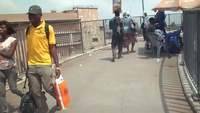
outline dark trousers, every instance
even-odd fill
[[[145,29],[142,30],[144,41],[148,41],[149,40],[147,34],[147,30]]]
[[[118,57],[121,57],[122,51],[123,41],[123,37],[121,36],[113,36],[112,39],[111,48],[112,46],[112,51],[113,59],[117,58],[116,57],[116,48],[118,48]]]
[[[53,87],[52,80],[52,76],[53,72],[51,66],[29,66],[28,75],[29,84],[29,88],[36,104],[37,109],[37,113],[48,113],[49,111],[48,104],[46,102],[46,98],[45,98],[43,93],[42,90],[42,86],[45,90],[45,91],[55,98]]]
[[[150,49],[151,44],[150,37],[149,39],[148,33],[146,29],[143,29],[143,36],[145,43],[145,47],[146,49]]]
[[[23,93],[19,90],[17,88],[17,83],[16,85],[17,79],[17,74],[15,68],[11,68],[11,69],[4,70],[0,70],[0,113],[7,113],[9,112],[8,105],[8,104],[5,97],[6,97],[6,80],[8,80],[8,84],[10,88],[11,92],[21,97],[23,96]]]

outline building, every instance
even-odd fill
[[[54,27],[54,29],[57,40],[58,55],[61,60],[66,58],[67,57],[75,54],[79,54],[83,52],[83,50],[87,51],[88,50],[104,44],[104,35],[103,22],[102,20],[98,20],[98,13],[97,8],[91,8],[77,7],[72,10],[70,10],[64,11],[60,13],[55,12],[57,11],[53,11],[50,13],[43,13],[43,18],[50,24]],[[13,35],[19,40],[18,48],[17,46],[16,59],[17,67],[19,71],[19,73],[21,73],[25,71],[23,67],[25,66],[26,58],[25,54],[24,54],[26,49],[25,44],[25,32],[27,27],[29,23],[27,14],[0,14],[0,20],[6,20],[12,23],[15,28],[17,31],[17,33]]]
[[[78,54],[82,52],[82,39],[81,28],[80,19],[78,18],[77,17],[76,13],[70,12],[72,13],[43,13],[43,17],[47,22],[47,23],[52,25],[54,28],[55,33],[56,37],[58,52],[59,59],[63,59],[74,54]],[[14,28],[17,32],[13,35],[18,39],[18,44],[15,58],[17,67],[18,73],[22,73],[25,71],[26,63],[26,58],[25,54],[26,50],[25,41],[26,36],[25,32],[27,27],[29,24],[28,18],[27,14],[0,14],[0,20],[6,20],[12,23],[14,27]]]
[[[97,8],[93,8],[81,7],[74,7],[73,9],[77,11],[78,17],[80,19],[82,20],[80,21],[85,21],[98,20],[99,19],[98,10]]]
[[[98,20],[99,18],[98,12],[98,8],[88,7],[74,7],[73,10],[66,10],[62,12],[68,14],[73,14],[73,16],[78,18],[82,21],[87,21]]]
[[[67,14],[70,13],[75,13],[77,18],[81,20],[82,35],[83,37],[84,50],[88,50],[96,47],[103,44],[104,43],[104,39],[101,38],[104,37],[104,31],[103,26],[104,24],[102,20],[97,20],[99,19],[98,12],[98,8],[88,7],[74,7],[73,10],[67,10],[62,12]]]

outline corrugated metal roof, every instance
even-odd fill
[[[180,10],[178,9],[186,10],[199,9],[200,7],[200,0],[161,0],[159,4],[153,9],[156,10]]]
[[[75,10],[76,9],[99,9],[97,7],[91,6],[77,6],[72,8]]]
[[[65,20],[77,20],[79,19],[77,13],[73,12],[68,12],[66,13],[43,13],[43,17],[44,19],[49,21],[53,21],[56,20],[54,21]],[[26,14],[0,14],[0,20],[6,20],[10,22],[26,22],[30,21],[28,19],[28,15]]]
[[[180,9],[180,7],[179,0],[161,0],[159,4],[153,9],[156,10],[175,10],[175,11],[179,9]]]
[[[200,8],[200,0],[179,0],[180,4],[180,7],[181,5],[183,9],[191,9]]]

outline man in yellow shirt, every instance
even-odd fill
[[[56,76],[59,77],[60,73],[59,63],[57,55],[55,34],[52,26],[48,25],[49,36],[46,36],[47,34],[45,30],[45,26],[46,24],[44,20],[42,18],[42,10],[38,5],[34,5],[29,8],[28,15],[28,16],[30,23],[30,24],[27,30],[27,39],[26,37],[27,47],[28,69],[29,88],[35,102],[37,109],[37,113],[48,113],[49,111],[46,101],[42,92],[42,87],[51,95],[55,98],[54,93],[51,76],[53,75],[52,66],[53,62],[56,66],[55,70]]]

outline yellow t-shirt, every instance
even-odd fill
[[[26,40],[27,47],[27,51],[28,65],[51,65],[52,63],[51,57],[49,49],[49,44],[56,44],[55,33],[52,26],[50,24],[49,27],[49,40],[47,37],[45,31],[45,21],[42,21],[42,22],[39,26],[35,27],[31,25],[29,28],[29,29]]]

